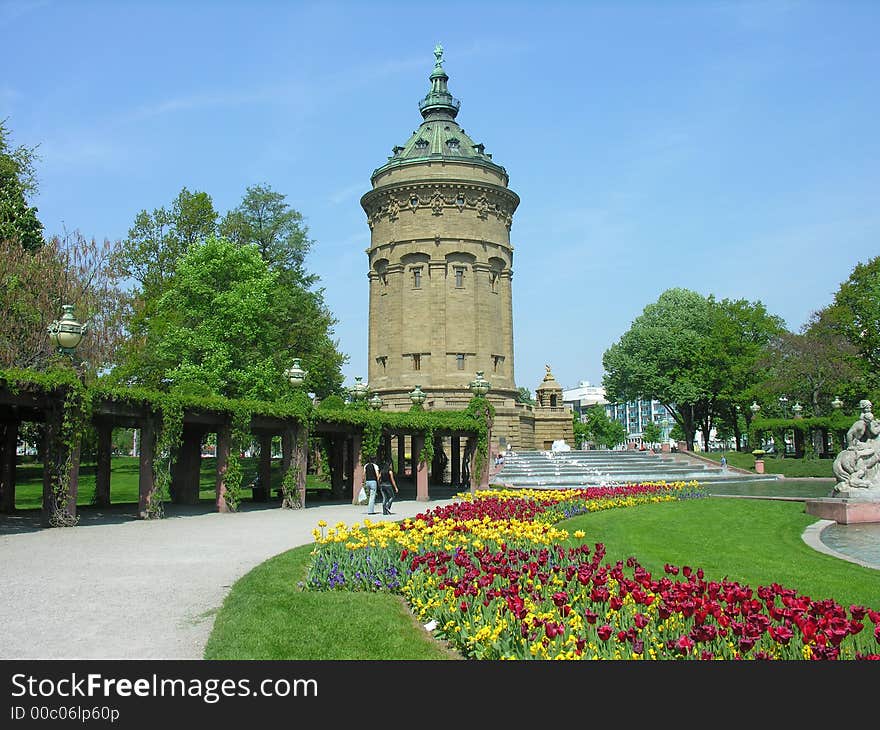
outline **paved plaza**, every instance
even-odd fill
[[[267,505],[246,504],[238,514],[219,514],[206,507],[169,506],[167,519],[151,521],[134,520],[132,505],[122,505],[98,513],[82,509],[81,524],[74,528],[42,529],[35,525],[32,517],[0,516],[0,623],[4,627],[0,640],[0,659],[201,659],[216,614],[233,583],[266,559],[314,540],[312,532],[322,518],[331,526],[341,521],[350,524],[364,520],[367,507],[335,502],[290,511]],[[392,516],[372,515],[373,521],[405,519],[453,500],[416,501],[404,499],[394,504]]]
[[[367,507],[331,502],[311,504],[300,510],[284,510],[268,504],[245,503],[238,514],[218,514],[208,504],[192,507],[169,505],[166,519],[151,521],[135,520],[132,505],[121,505],[102,510],[81,510],[81,523],[74,529],[40,529],[37,512],[0,516],[0,619],[4,628],[0,644],[0,659],[201,659],[216,614],[233,583],[268,558],[314,540],[312,531],[322,519],[329,524],[363,522]],[[880,525],[857,526],[856,531],[820,520],[805,531],[804,541],[813,548],[868,567],[880,568]],[[416,501],[402,488],[402,498],[393,505],[394,514],[384,517],[380,511],[370,518],[375,521],[404,519],[454,501],[453,491],[426,502]],[[822,528],[829,528],[833,541],[819,539]]]

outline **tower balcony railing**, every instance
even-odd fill
[[[442,105],[445,106],[451,106],[458,110],[460,109],[460,101],[450,95],[446,95],[442,96],[435,96],[425,98],[419,101],[419,109],[422,110],[427,107]]]

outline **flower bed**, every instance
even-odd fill
[[[614,487],[565,490],[486,490],[459,495],[460,501],[397,523],[338,524],[331,529],[320,522],[307,583],[311,590],[384,590],[403,594],[418,618],[470,659],[875,659],[880,635],[880,612],[857,606],[846,609],[832,601],[816,601],[776,584],[754,588],[729,581],[705,581],[702,569],[667,565],[663,576],[657,579],[635,561],[604,563],[604,545],[573,544],[586,537],[580,530],[572,535],[552,525],[560,520],[590,511],[705,496],[696,483],[658,482]]]

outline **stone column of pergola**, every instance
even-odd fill
[[[225,424],[217,430],[216,461],[215,504],[218,512],[228,512],[229,508],[226,501],[228,465],[231,446],[231,428],[229,424]]]
[[[154,497],[155,483],[153,464],[157,435],[157,429],[154,417],[150,416],[143,419],[140,424],[139,467],[139,491],[138,514],[141,519],[146,519],[149,515],[151,502]]]
[[[15,508],[15,473],[17,441],[20,423],[16,420],[10,420],[0,424],[0,513],[13,513]]]
[[[350,470],[352,481],[352,503],[356,505],[358,492],[363,482],[364,468],[362,461],[363,457],[361,453],[362,449],[362,434],[356,433],[351,436],[351,457]]]
[[[95,497],[94,504],[100,507],[110,506],[110,484],[112,453],[112,436],[113,424],[105,421],[97,421],[95,425],[97,434],[96,475]]]
[[[52,526],[56,511],[61,510],[72,520],[76,519],[77,507],[80,441],[68,445],[62,439],[62,427],[64,415],[63,400],[58,398],[49,400],[46,408],[45,451],[43,478],[43,494],[41,520],[42,526]],[[66,504],[60,504],[57,490],[59,481],[66,483]]]
[[[416,488],[416,499],[419,501],[426,501],[429,499],[428,476],[428,465],[423,459],[423,454],[425,443],[425,437],[421,434],[414,434],[411,436],[412,442],[412,470]]]

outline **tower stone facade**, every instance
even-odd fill
[[[508,173],[456,121],[460,105],[447,88],[448,76],[443,68],[442,49],[438,46],[428,94],[418,103],[423,122],[403,145],[393,146],[391,157],[371,174],[372,189],[360,199],[372,233],[369,249],[369,346],[368,385],[390,409],[409,409],[409,394],[417,384],[427,393],[426,408],[463,409],[471,397],[468,385],[478,370],[492,383],[488,397],[497,410],[492,442],[534,448],[534,421],[531,409],[515,402],[512,294],[513,254],[509,231],[520,197],[508,187]]]

